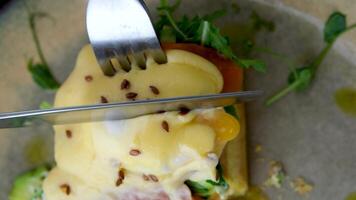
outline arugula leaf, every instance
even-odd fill
[[[34,63],[32,59],[29,60],[27,66],[28,71],[30,72],[33,79],[37,85],[44,89],[49,90],[54,90],[58,89],[60,85],[53,75],[50,69],[44,56],[36,30],[36,19],[41,18],[50,18],[50,17],[47,13],[41,12],[30,12],[28,7],[26,7],[28,12],[29,12],[29,23],[30,29],[36,48],[38,55],[40,59],[40,62],[36,63]]]
[[[170,12],[171,13],[172,13],[180,6],[181,2],[181,0],[176,0],[174,4],[171,7],[169,4],[168,0],[160,0],[160,5],[156,8],[159,10],[166,10]]]
[[[225,112],[233,116],[238,120],[240,120],[240,116],[238,114],[234,106],[232,105],[228,106],[225,106],[224,108]]]
[[[180,0],[177,0],[173,6],[171,6],[169,5],[167,0],[160,0],[160,4],[157,8],[160,17],[159,19],[155,25],[156,32],[161,32],[162,28],[165,26],[170,26],[174,29],[175,33],[177,36],[177,38],[180,37],[184,39],[188,39],[186,35],[180,30],[172,15],[173,15],[174,11],[177,9],[180,4]]]
[[[160,32],[160,41],[162,42],[171,43],[175,43],[177,39],[173,29],[171,27],[167,26],[163,26]]]
[[[227,14],[227,10],[225,9],[219,9],[221,10],[217,10],[212,13],[208,14],[203,16],[202,19],[207,21],[212,22],[226,15]]]
[[[343,13],[339,12],[335,12],[331,15],[330,15],[325,25],[324,32],[324,41],[328,43],[330,43],[338,37],[341,33],[345,31],[347,27],[346,22],[346,17]]]
[[[331,49],[336,40],[344,33],[355,28],[356,28],[356,24],[353,24],[347,27],[346,26],[346,16],[340,12],[333,12],[330,16],[325,24],[324,31],[324,38],[326,45],[315,59],[309,64],[303,67],[292,69],[288,77],[288,85],[272,96],[264,103],[268,106],[272,104],[288,94],[294,91],[299,92],[308,89],[315,78],[317,70],[322,63],[325,58],[327,54]]]
[[[221,53],[228,58],[232,60],[238,64],[242,67],[248,69],[248,68],[252,68],[260,72],[265,72],[266,68],[265,67],[265,63],[259,60],[253,59],[241,59],[236,56],[233,52],[230,46],[228,38],[225,37],[220,34],[220,30],[209,22],[208,21],[205,21],[201,22],[200,26],[194,38],[194,42],[198,43],[199,42],[203,45],[211,47],[215,49],[220,53]]]
[[[263,72],[265,71],[265,65],[262,61],[258,60],[246,59],[241,59],[237,57],[230,47],[230,43],[228,38],[223,36],[220,32],[219,28],[215,26],[212,22],[226,13],[226,9],[219,10],[201,17],[199,16],[195,16],[191,18],[184,16],[179,20],[175,21],[173,14],[179,4],[180,3],[175,2],[174,6],[169,6],[167,0],[160,0],[161,4],[158,8],[160,18],[155,25],[156,30],[160,35],[161,40],[166,40],[167,32],[162,30],[167,27],[171,27],[172,32],[169,34],[172,38],[174,34],[177,42],[187,42],[200,44],[209,47],[214,48],[217,52],[222,54],[236,63],[240,66],[244,68],[253,68],[258,71]]]
[[[256,70],[257,71],[262,72],[266,72],[266,66],[264,62],[260,60],[256,59],[238,59],[237,62],[245,68],[252,68]]]

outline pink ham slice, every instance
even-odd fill
[[[126,189],[123,191],[116,192],[112,193],[109,194],[112,200],[171,200],[168,195],[162,188],[158,188],[153,190],[147,191],[138,190],[137,188],[133,188],[131,189]],[[184,185],[176,191],[176,193],[179,198],[179,200],[192,200],[191,192],[190,192],[189,188],[185,185]]]

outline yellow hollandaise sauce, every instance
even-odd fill
[[[156,199],[191,199],[191,194],[184,181],[188,180],[198,181],[210,179],[216,180],[216,166],[224,146],[238,135],[240,128],[239,122],[221,108],[198,110],[191,111],[182,108],[182,110],[173,112],[165,112],[124,120],[85,123],[55,126],[55,157],[57,165],[49,174],[43,185],[46,200],[78,199],[82,200],[123,199],[147,198]],[[105,103],[180,96],[212,94],[221,93],[223,86],[223,78],[216,66],[204,58],[192,53],[181,50],[170,50],[166,52],[168,59],[167,64],[158,64],[148,56],[147,67],[145,71],[134,65],[129,72],[119,71],[112,77],[104,76],[95,58],[92,48],[88,44],[80,52],[74,70],[56,94],[55,107],[74,106],[101,103]]]

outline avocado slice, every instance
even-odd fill
[[[45,178],[49,172],[50,168],[49,166],[41,166],[39,167],[24,173],[23,174],[18,176],[15,180],[11,191],[9,195],[9,200],[42,200],[43,191],[42,187],[42,183]]]

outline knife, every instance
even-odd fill
[[[185,108],[190,110],[229,106],[234,104],[253,100],[262,95],[262,91],[247,91],[243,92],[237,92],[216,94],[208,95],[167,98],[148,100],[141,100],[135,101],[114,103],[80,106],[38,110],[34,110],[5,113],[0,113],[0,129],[7,128],[14,128],[30,126],[37,126],[46,123],[52,125],[70,124],[86,122],[107,121],[128,119],[148,114],[158,113],[164,111],[176,111]]]

